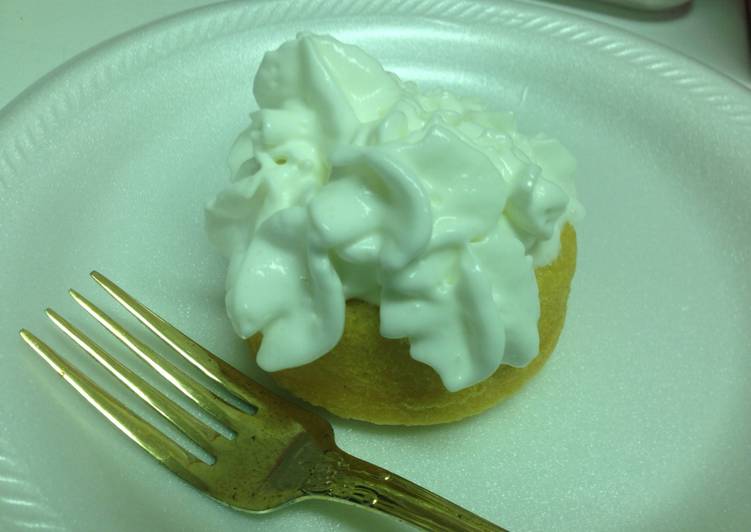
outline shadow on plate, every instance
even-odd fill
[[[694,7],[692,1],[676,7],[660,10],[651,11],[647,10],[642,10],[606,3],[601,0],[544,0],[551,5],[561,5],[578,9],[587,10],[603,15],[607,15],[640,22],[653,22],[657,23],[670,21],[682,18],[688,15]]]

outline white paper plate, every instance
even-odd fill
[[[137,30],[92,50],[36,84],[0,114],[0,478],[0,529],[41,526],[71,530],[403,530],[404,525],[344,506],[308,502],[267,516],[249,516],[223,508],[170,475],[107,423],[22,345],[16,330],[26,325],[87,369],[94,367],[46,323],[41,310],[50,305],[105,340],[68,299],[65,290],[72,285],[114,309],[86,277],[92,267],[103,271],[208,346],[244,368],[250,367],[241,342],[233,337],[222,308],[224,265],[203,236],[202,205],[226,180],[225,156],[252,108],[251,77],[264,53],[301,30],[324,31],[361,46],[404,78],[482,98],[496,108],[516,110],[525,132],[544,131],[562,140],[580,159],[579,190],[589,214],[579,228],[580,256],[566,327],[556,352],[539,377],[507,403],[482,416],[445,427],[397,430],[335,420],[338,440],[344,449],[414,480],[514,530],[644,530],[744,530],[751,521],[751,185],[751,94],[733,82],[683,57],[614,29],[555,11],[507,1],[394,1],[320,2],[233,3],[198,10]]]

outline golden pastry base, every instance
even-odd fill
[[[517,369],[503,364],[491,377],[473,386],[454,393],[447,391],[432,368],[409,357],[409,341],[386,339],[379,335],[379,307],[356,300],[347,301],[344,335],[334,349],[319,359],[303,366],[272,373],[273,379],[292,394],[342,417],[389,425],[426,425],[450,422],[480,413],[508,397],[539,371],[554,349],[564,323],[568,295],[576,264],[576,236],[572,226],[566,225],[561,234],[561,252],[553,264],[535,270],[540,296],[541,314],[538,326],[540,335],[540,354],[526,367]],[[260,333],[248,340],[253,357],[257,351],[261,337]]]

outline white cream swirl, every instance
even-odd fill
[[[232,182],[207,206],[207,229],[211,239],[230,260],[226,299],[228,314],[238,334],[245,338],[261,331],[264,336],[257,360],[262,369],[273,371],[302,365],[320,357],[335,346],[343,333],[346,299],[357,298],[380,305],[381,333],[386,338],[409,337],[412,357],[434,367],[448,390],[457,391],[487,378],[503,363],[518,367],[527,365],[538,353],[539,302],[533,268],[557,256],[561,226],[580,212],[572,179],[574,160],[558,142],[543,136],[525,137],[516,132],[512,115],[489,111],[479,104],[444,92],[420,93],[414,84],[402,82],[361,50],[328,37],[304,34],[265,55],[254,82],[254,93],[260,109],[251,115],[251,126],[241,134],[231,152]]]

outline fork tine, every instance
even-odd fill
[[[75,290],[69,290],[69,293],[77,303],[119,340],[148,364],[163,377],[227,427],[235,428],[236,424],[234,420],[241,411],[219,397],[179,368],[147,346],[128,332],[100,309]]]
[[[233,366],[216,356],[139,302],[105,276],[95,270],[90,273],[93,279],[142,323],[178,353],[198,368],[209,377],[220,383],[232,393],[257,407],[265,403],[277,402],[279,399],[253,380],[249,378]]]
[[[197,419],[106,352],[97,344],[77,328],[53,310],[47,309],[46,313],[53,323],[86,352],[96,360],[132,391],[173,424],[187,436],[206,451],[210,452],[213,446],[212,442],[221,435]]]
[[[198,459],[183,449],[157,429],[152,426],[84,375],[60,356],[50,347],[26,329],[21,329],[20,334],[28,346],[40,356],[66,381],[105,417],[127,436],[145,450],[163,465],[188,482],[200,489],[206,491],[206,484],[190,471],[192,467],[202,464]]]

